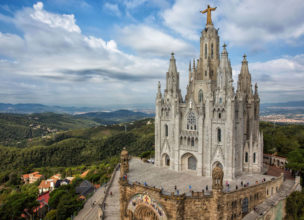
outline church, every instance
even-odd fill
[[[189,78],[185,97],[182,96],[180,86],[180,78],[173,52],[171,55],[169,67],[166,77],[166,84],[163,94],[159,82],[156,100],[155,137],[155,166],[164,167],[177,171],[186,171],[201,176],[211,176],[212,169],[216,166],[221,166],[227,178],[232,179],[244,173],[261,173],[263,158],[263,136],[259,129],[259,99],[257,83],[252,90],[251,76],[245,54],[243,58],[241,70],[238,76],[237,89],[233,87],[232,70],[227,50],[225,43],[220,53],[220,38],[217,30],[214,26],[211,19],[211,10],[216,8],[209,8],[205,9],[208,14],[206,27],[202,30],[200,40],[200,58],[189,63]]]
[[[120,159],[120,220],[176,220],[191,219],[195,220],[206,219],[243,219],[247,220],[256,219],[281,219],[285,214],[286,197],[292,192],[300,189],[300,178],[286,179],[283,170],[268,175],[269,168],[263,164],[263,135],[259,129],[259,110],[260,102],[257,84],[253,89],[246,54],[243,58],[241,68],[235,88],[233,82],[231,65],[225,43],[220,51],[220,42],[218,30],[212,25],[211,12],[217,8],[211,8],[208,4],[208,8],[200,13],[207,13],[207,23],[201,33],[200,42],[200,57],[190,62],[188,83],[185,97],[182,96],[180,86],[180,76],[176,66],[176,62],[173,52],[170,59],[164,92],[159,82],[156,99],[155,134],[155,164],[145,162],[139,158],[131,157],[126,149],[121,152]]]

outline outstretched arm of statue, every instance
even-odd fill
[[[203,10],[205,11],[199,11],[203,14],[205,13],[208,12],[208,9]]]
[[[209,9],[213,11],[216,10],[217,7],[213,8],[211,8]]]

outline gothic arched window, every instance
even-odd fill
[[[199,90],[199,97],[198,97],[199,99],[199,103],[202,103],[203,101],[203,91],[201,90]]]
[[[221,142],[221,130],[219,127],[217,130],[217,136],[218,142]]]
[[[187,122],[187,129],[191,128],[191,131],[194,127],[195,126],[196,128],[196,118],[194,112],[190,111],[188,115]]]
[[[248,152],[246,152],[245,155],[245,162],[248,162]]]
[[[205,59],[207,59],[207,44],[205,44]]]
[[[191,146],[194,147],[194,137],[192,137],[191,140]]]
[[[242,214],[244,214],[248,213],[248,198],[247,197],[243,199],[242,204]]]
[[[168,137],[168,126],[169,125],[165,124],[165,136]]]
[[[213,53],[214,55],[213,46],[213,42],[211,45],[211,59],[213,59]]]
[[[256,153],[254,151],[253,156],[253,162],[256,163]]]

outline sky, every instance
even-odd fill
[[[39,103],[49,105],[76,106],[93,106],[141,104],[154,104],[158,81],[165,86],[165,75],[168,69],[171,52],[175,52],[183,96],[187,85],[189,60],[199,57],[199,42],[200,34],[206,23],[206,16],[199,13],[209,4],[217,9],[212,14],[214,26],[219,29],[220,45],[226,43],[233,70],[234,83],[236,83],[240,68],[243,54],[247,54],[252,81],[258,83],[261,102],[265,103],[304,100],[304,0],[232,0],[226,1],[208,0],[57,0],[33,1],[29,0],[0,0],[0,103]]]

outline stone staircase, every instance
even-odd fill
[[[105,201],[106,205],[105,207],[104,218],[106,220],[119,220],[120,218],[120,200],[119,202],[120,197],[119,182],[120,172],[119,169],[116,173],[114,180],[110,188],[109,187],[109,192],[107,197]],[[112,191],[112,197],[110,194]]]

